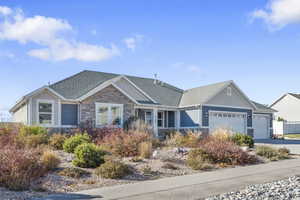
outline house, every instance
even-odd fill
[[[300,122],[300,94],[288,93],[286,93],[277,100],[271,105],[271,108],[275,109],[279,112],[276,113],[276,117],[278,117],[282,118],[287,121],[292,122]]]
[[[201,131],[206,134],[220,127],[229,128],[237,132],[248,134],[257,138],[269,138],[272,133],[272,121],[274,110],[250,100],[239,88],[233,81],[228,81],[195,88],[187,90],[183,90],[169,84],[156,79],[145,78],[115,74],[91,71],[83,71],[75,75],[51,85],[45,86],[28,94],[15,104],[10,111],[13,114],[14,122],[21,122],[28,125],[35,125],[44,126],[50,128],[70,128],[77,127],[79,124],[89,122],[95,127],[113,126],[122,127],[131,117],[136,117],[143,120],[150,125],[157,136],[161,136],[166,132],[177,130],[195,129]]]

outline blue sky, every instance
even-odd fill
[[[0,5],[0,81],[1,89],[0,110],[8,110],[21,96],[50,82],[52,83],[84,70],[92,70],[151,77],[157,72],[159,79],[184,89],[227,80],[234,80],[245,93],[252,99],[267,104],[271,103],[282,94],[288,92],[300,92],[300,67],[300,28],[300,4],[298,0],[229,0],[225,1],[215,0],[159,0],[101,1],[97,0],[83,1],[68,1],[50,0],[46,1],[30,0],[1,0]]]

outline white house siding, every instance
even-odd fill
[[[252,105],[247,101],[245,97],[244,98],[237,89],[232,85],[228,86],[231,87],[231,96],[227,95],[227,88],[226,88],[206,103],[208,104],[222,106],[230,106],[235,107],[252,108]]]
[[[13,122],[21,123],[26,124],[27,124],[27,115],[28,117],[27,113],[28,115],[27,108],[28,108],[27,104],[25,104],[17,110],[13,115]]]
[[[46,91],[46,90],[42,92],[33,97],[32,96],[31,107],[31,125],[38,125],[38,114],[37,110],[38,106],[37,104],[39,100],[53,101],[54,105],[53,106],[53,119],[54,121],[53,126],[58,126],[60,125],[59,120],[59,103],[60,99],[48,91]]]
[[[273,104],[272,108],[278,111],[275,115],[283,118],[288,121],[300,121],[300,100],[295,97],[292,96],[288,94],[286,96],[274,105]]]

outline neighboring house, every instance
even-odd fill
[[[271,105],[272,108],[277,110],[276,117],[280,117],[287,121],[292,122],[300,122],[300,94],[287,93],[282,96]]]
[[[107,73],[90,71],[84,71],[49,86],[45,86],[25,96],[10,110],[13,116],[15,122],[21,122],[28,125],[37,125],[52,128],[68,128],[77,127],[79,124],[89,122],[95,127],[113,126],[122,127],[127,120],[133,117],[141,119],[153,127],[154,133],[159,136],[166,132],[177,130],[194,129],[199,130],[206,134],[220,127],[229,128],[234,131],[251,135],[257,138],[269,138],[272,133],[272,122],[274,110],[260,104],[251,101],[238,87],[233,81],[228,81],[186,90],[182,90],[164,82],[154,79]]]

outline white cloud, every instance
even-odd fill
[[[22,44],[31,43],[38,44],[44,48],[33,49],[28,52],[28,55],[39,58],[39,59],[61,61],[71,59],[75,59],[81,61],[101,61],[117,55],[120,53],[117,47],[113,45],[109,48],[98,45],[90,44],[78,41],[66,36],[65,34],[71,34],[74,28],[65,20],[41,16],[25,17],[22,10],[16,10],[10,13],[3,21],[0,21],[0,39],[5,40],[12,40],[17,41]]]
[[[177,69],[184,69],[189,72],[201,72],[201,68],[197,65],[191,64],[187,64],[183,62],[179,62],[175,63],[171,66]]]
[[[6,16],[4,15],[8,15],[11,14],[12,10],[9,8],[4,6],[0,6],[0,14]]]
[[[143,35],[137,34],[132,37],[125,38],[123,41],[127,47],[127,48],[133,50],[131,51],[135,51],[136,47],[138,43],[142,42],[142,41],[144,37]]]
[[[251,13],[252,18],[255,19],[262,19],[269,27],[272,30],[280,29],[289,24],[298,23],[300,23],[300,0],[269,0],[268,4],[266,5],[265,9],[258,9]]]

